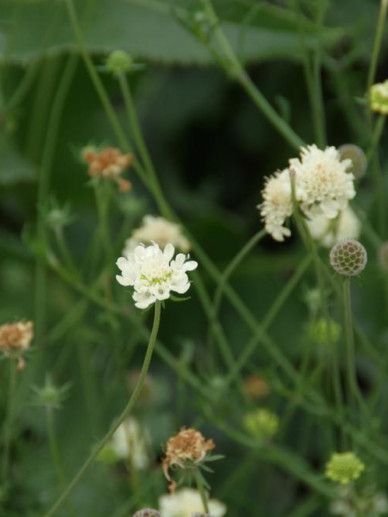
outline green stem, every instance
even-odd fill
[[[344,319],[344,323],[346,343],[346,355],[347,377],[350,400],[350,406],[354,406],[354,402],[358,401],[362,408],[364,408],[364,402],[358,386],[356,372],[355,351],[351,304],[350,283],[350,278],[345,278],[343,282],[343,299]]]
[[[215,37],[225,57],[224,64],[225,69],[244,89],[251,98],[254,103],[291,146],[297,149],[305,143],[302,140],[275,110],[261,92],[252,81],[245,71],[220,27],[220,22],[216,14],[212,5],[211,0],[202,0],[205,11],[209,18],[211,24],[214,28]]]
[[[235,256],[228,265],[223,272],[220,280],[217,287],[215,295],[213,301],[213,306],[212,325],[216,319],[218,319],[218,315],[222,300],[222,296],[224,291],[225,284],[240,264],[250,252],[266,234],[266,231],[263,229],[258,232],[252,237],[248,241]]]
[[[109,430],[99,442],[65,489],[53,505],[43,517],[49,517],[55,514],[82,478],[89,467],[93,464],[99,453],[112,437],[115,432],[121,424],[129,415],[136,403],[143,388],[145,379],[149,369],[156,341],[160,323],[161,305],[157,302],[154,308],[154,319],[150,337],[141,371],[135,388],[127,404],[119,416],[113,422]]]
[[[11,357],[9,360],[8,398],[7,407],[7,414],[4,423],[4,428],[3,432],[4,440],[4,449],[3,456],[2,475],[3,483],[7,484],[8,480],[9,460],[13,421],[14,417],[15,397],[16,382],[17,360]]]
[[[54,466],[56,471],[57,476],[60,486],[63,486],[65,483],[65,476],[61,458],[60,451],[58,445],[54,426],[54,422],[53,409],[49,407],[46,407],[46,424],[49,441],[49,445],[51,457]]]
[[[148,175],[148,179],[152,190],[161,211],[167,218],[174,218],[173,214],[170,207],[166,201],[160,187],[155,168],[145,142],[141,129],[134,103],[133,97],[129,85],[127,78],[123,73],[118,76],[122,94],[123,96],[129,123],[132,131],[134,140],[145,169]]]
[[[367,95],[369,92],[369,90],[373,83],[375,78],[377,67],[380,50],[384,33],[385,21],[387,10],[388,3],[387,0],[381,0],[379,13],[377,23],[374,42],[370,64],[368,73],[367,82]]]
[[[201,499],[205,515],[209,515],[209,509],[207,492],[203,482],[201,473],[196,469],[194,471],[194,476],[197,488],[200,494]]]

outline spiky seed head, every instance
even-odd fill
[[[356,240],[351,239],[340,242],[333,246],[330,252],[330,263],[333,268],[338,274],[346,276],[357,276],[363,271],[367,263],[367,254],[366,250],[362,244]]]
[[[367,161],[366,156],[363,150],[358,146],[354,144],[348,143],[350,144],[344,144],[338,148],[341,160],[350,159],[352,164],[350,171],[354,175],[355,179],[359,179],[364,176],[367,168]]]

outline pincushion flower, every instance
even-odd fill
[[[284,237],[290,236],[290,229],[284,226],[286,219],[292,215],[293,207],[291,192],[291,183],[288,169],[275,173],[273,176],[266,178],[265,186],[262,192],[263,202],[258,207],[267,232],[277,241],[284,241]]]
[[[172,494],[168,494],[164,495],[159,498],[159,506],[161,517],[191,517],[195,514],[203,514],[203,504],[200,495],[198,491],[190,488],[185,488],[179,490]],[[226,506],[218,500],[210,499],[208,504],[209,506],[209,513],[211,517],[223,517],[226,513]]]
[[[157,243],[162,249],[169,243],[173,244],[178,249],[183,252],[187,252],[191,249],[190,242],[182,233],[180,225],[172,222],[162,217],[157,217],[150,215],[145,215],[141,226],[133,231],[131,238],[126,241],[123,255],[126,256],[132,252],[137,245],[142,244],[146,244]]]
[[[116,276],[117,281],[123,286],[129,286],[133,287],[133,298],[135,302],[135,306],[141,309],[145,309],[156,302],[165,300],[170,297],[172,292],[183,294],[187,292],[190,287],[190,282],[187,273],[196,269],[198,265],[196,261],[189,260],[187,255],[180,253],[174,258],[175,250],[173,244],[167,244],[163,251],[158,244],[153,244],[149,246],[139,245],[128,256],[119,258],[116,263],[122,273]]]
[[[329,219],[334,219],[348,204],[349,200],[355,196],[354,181],[354,175],[347,171],[353,166],[351,160],[347,159],[342,160],[338,151],[335,147],[328,147],[324,150],[319,149],[316,145],[310,145],[301,149],[300,157],[289,160],[289,167],[295,174],[296,198],[303,212],[308,216],[313,216],[317,214],[322,214]]]
[[[326,464],[325,471],[325,476],[331,480],[339,483],[345,485],[359,478],[365,468],[364,463],[352,452],[344,452],[340,453],[334,453]]]
[[[328,219],[324,214],[318,214],[311,217],[307,222],[308,227],[311,235],[315,240],[319,241],[322,246],[330,248],[336,243],[346,239],[356,239],[359,237],[361,230],[361,223],[360,221],[352,209],[349,206],[342,210],[336,219]]]
[[[388,115],[388,79],[383,82],[372,85],[370,89],[370,106],[372,111],[379,113],[383,115]]]

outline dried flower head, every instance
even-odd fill
[[[257,206],[259,210],[267,232],[277,241],[282,241],[291,234],[290,229],[284,225],[288,217],[292,216],[293,206],[291,192],[291,183],[288,169],[276,173],[272,176],[266,178],[265,186],[262,192],[263,202]]]
[[[167,244],[163,251],[157,244],[148,246],[138,245],[131,254],[125,257],[120,257],[116,263],[121,271],[121,275],[116,275],[117,281],[124,286],[132,286],[134,289],[133,297],[136,307],[143,309],[148,307],[157,301],[167,300],[171,295],[171,292],[176,292],[180,294],[187,292],[190,287],[190,282],[186,271],[194,271],[198,266],[197,262],[188,259],[188,255],[178,254],[174,259],[175,249],[172,244]]]
[[[371,86],[369,98],[370,102],[370,107],[372,111],[379,113],[383,115],[388,115],[388,79],[383,82],[375,84]]]
[[[205,439],[202,433],[192,428],[182,428],[177,434],[173,436],[167,441],[165,455],[162,466],[165,475],[168,480],[171,481],[169,470],[172,467],[178,467],[182,469],[191,468],[204,460],[208,452],[214,449],[215,445],[213,439]]]
[[[295,172],[296,197],[304,213],[308,216],[312,216],[318,213],[325,215],[328,219],[334,219],[338,214],[342,210],[347,206],[349,200],[355,196],[354,182],[354,175],[348,172],[353,163],[348,159],[342,160],[338,151],[335,147],[328,147],[324,150],[319,149],[316,145],[310,145],[301,149],[300,158],[294,158],[289,161],[290,170]]]
[[[342,453],[334,453],[325,466],[325,476],[331,480],[344,485],[359,478],[365,468],[365,466],[359,458],[352,452],[344,452]]]
[[[262,408],[251,411],[245,415],[244,420],[244,425],[248,432],[255,438],[259,440],[267,440],[273,437],[277,433],[279,426],[279,419],[277,415],[271,411],[265,408]]]
[[[308,228],[312,237],[319,242],[322,246],[331,247],[336,243],[346,239],[354,239],[358,238],[361,232],[361,222],[351,208],[348,206],[343,210],[341,211],[335,219],[328,219],[324,214],[318,214],[311,217],[307,222]]]
[[[23,354],[30,346],[33,336],[33,332],[34,326],[32,321],[20,321],[15,323],[8,323],[0,326],[0,351],[9,356],[13,356],[18,358],[18,369],[23,369],[25,364],[24,363]]]
[[[388,272],[388,241],[385,241],[380,247],[378,253],[379,264],[382,270],[386,272]]]
[[[120,177],[123,172],[133,163],[133,155],[129,153],[125,154],[118,149],[113,147],[107,147],[100,149],[98,149],[92,146],[88,146],[82,150],[82,158],[88,165],[88,175],[94,178],[102,178],[108,180],[115,181],[122,192],[128,192],[131,188],[131,182]]]
[[[173,493],[164,495],[159,498],[159,505],[161,517],[193,517],[193,514],[198,514],[203,515],[203,505],[199,491],[189,488],[184,488]],[[211,517],[223,517],[226,513],[226,506],[218,500],[210,499],[208,503]]]
[[[270,387],[268,383],[264,378],[259,376],[254,373],[246,378],[243,382],[243,387],[244,391],[247,395],[253,399],[259,399],[264,398],[269,395],[270,391]]]
[[[141,226],[133,231],[131,238],[126,241],[123,255],[126,256],[131,253],[140,244],[148,245],[154,243],[158,244],[161,248],[165,248],[166,245],[170,243],[176,248],[185,253],[189,251],[191,247],[190,243],[187,238],[183,235],[180,225],[169,221],[162,217],[157,217],[150,215],[145,215]]]
[[[354,144],[344,144],[338,148],[338,150],[341,160],[345,160],[347,159],[351,160],[352,165],[349,171],[354,175],[355,179],[359,179],[364,176],[368,165],[366,156],[363,150],[358,146]]]
[[[345,240],[336,244],[330,251],[330,264],[337,273],[346,276],[355,276],[360,274],[366,266],[367,262],[367,253],[365,248],[360,242],[350,239],[352,240]]]

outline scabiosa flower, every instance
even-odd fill
[[[144,427],[140,425],[139,421],[133,417],[128,417],[117,429],[113,435],[111,440],[102,450],[99,457],[101,461],[113,462],[124,461],[128,463],[130,467],[136,470],[142,470],[146,469],[150,462],[149,453],[149,449],[150,439],[149,435]]]
[[[82,151],[82,158],[88,165],[88,172],[89,176],[109,180],[116,182],[121,192],[128,192],[131,188],[131,183],[120,176],[133,162],[134,156],[130,153],[124,154],[119,149],[112,147],[107,147],[99,149],[93,146],[87,146]]]
[[[175,249],[172,244],[167,244],[163,251],[156,243],[149,246],[139,245],[128,256],[119,258],[116,263],[121,271],[121,275],[116,276],[117,281],[123,286],[130,286],[134,288],[133,297],[135,302],[135,306],[141,309],[145,309],[157,301],[167,300],[171,295],[171,292],[182,294],[188,291],[190,284],[187,271],[192,271],[196,269],[198,265],[196,261],[188,260],[188,256],[180,253],[173,260]]]
[[[142,244],[147,244],[156,243],[163,249],[169,242],[176,248],[185,253],[189,251],[191,247],[190,243],[188,240],[182,233],[180,225],[169,221],[162,217],[157,217],[150,215],[145,215],[141,226],[133,231],[131,238],[126,241],[123,255],[126,256],[132,252],[137,245]]]
[[[365,466],[361,460],[352,452],[344,452],[342,453],[333,453],[330,459],[325,466],[325,476],[331,480],[339,483],[345,485],[359,478],[365,468]]]
[[[23,369],[25,365],[23,357],[23,353],[30,347],[33,336],[33,330],[34,326],[32,321],[21,321],[14,323],[7,323],[0,326],[0,351],[4,353],[7,356],[15,357],[19,360],[17,366],[19,370]]]
[[[361,230],[361,222],[351,208],[348,206],[343,210],[341,211],[335,219],[328,219],[324,214],[317,214],[312,216],[307,222],[308,228],[312,237],[325,247],[331,247],[336,243],[346,239],[356,239],[359,237]]]
[[[370,89],[370,93],[369,97],[371,110],[375,112],[379,113],[383,115],[388,115],[388,79],[383,82],[372,85]]]
[[[342,160],[338,151],[335,147],[328,147],[324,150],[319,149],[316,145],[311,145],[301,149],[301,153],[300,158],[291,159],[289,163],[290,169],[295,172],[296,184],[296,197],[300,205],[303,212],[308,216],[312,216],[320,213],[324,215],[329,219],[334,219],[338,214],[342,210],[347,206],[349,200],[355,196],[354,182],[354,175],[348,172],[352,165],[352,161],[348,159]]]
[[[357,276],[365,269],[367,262],[367,252],[363,245],[357,240],[349,239],[351,240],[345,240],[338,243],[330,250],[330,263],[333,268],[338,274],[346,276]]]
[[[199,491],[189,488],[185,488],[179,490],[172,494],[168,494],[164,495],[159,498],[159,507],[161,517],[192,517],[192,515],[197,513],[203,516],[203,506]],[[226,506],[218,500],[210,499],[208,503],[209,507],[209,512],[211,517],[223,517],[226,513]]]
[[[267,440],[273,437],[277,433],[279,426],[279,419],[277,415],[271,411],[265,408],[262,408],[251,411],[245,415],[244,420],[244,425],[248,432],[255,438],[262,440]]]
[[[205,439],[202,433],[192,428],[184,428],[167,441],[165,455],[162,465],[164,474],[169,481],[171,481],[169,470],[172,467],[178,467],[182,469],[191,468],[201,463],[209,452],[214,449],[215,445],[213,439]],[[174,482],[170,488],[174,489]]]
[[[291,192],[291,185],[289,171],[286,169],[276,173],[273,176],[266,178],[265,186],[262,192],[263,201],[258,207],[267,232],[277,241],[284,241],[284,238],[291,235],[290,229],[284,225],[285,221],[292,215],[293,207]]]
[[[361,516],[376,517],[387,514],[388,510],[388,500],[384,493],[376,492],[375,487],[367,487],[361,491],[357,490],[351,485],[339,487],[339,494],[337,498],[330,503],[330,513],[334,515],[341,515],[345,517],[357,517]]]

